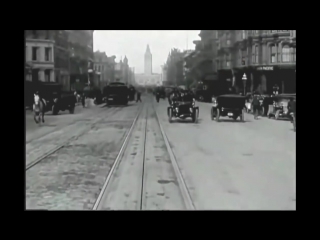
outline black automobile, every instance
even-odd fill
[[[129,100],[129,90],[125,83],[119,82],[113,82],[115,83],[111,83],[103,89],[103,95],[107,105],[118,105],[116,104],[123,105],[127,105]]]
[[[190,94],[186,92],[182,92],[174,94],[176,95],[172,97],[172,101],[171,99],[169,100],[170,104],[170,105],[167,109],[168,119],[169,117],[169,122],[171,123],[173,118],[177,118],[182,119],[191,118],[192,122],[196,123],[198,119],[199,115],[199,107],[195,105],[195,101],[194,97]]]
[[[277,120],[281,118],[283,119],[287,119],[292,120],[292,116],[290,114],[288,110],[288,103],[291,98],[296,99],[296,94],[278,94],[272,98],[273,102],[273,105],[270,105],[268,110],[268,117],[270,118],[274,117]]]
[[[245,109],[246,97],[244,96],[233,94],[229,94],[225,95],[221,95],[219,96],[214,100],[213,101],[213,105],[211,109],[211,119],[216,121],[219,122],[220,117],[228,117],[233,119],[234,120],[240,119],[240,121],[244,122],[244,115]]]

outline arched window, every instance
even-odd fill
[[[259,47],[257,44],[255,47],[255,63],[259,63]]]
[[[271,44],[269,48],[270,50],[270,61],[271,63],[275,63],[276,61],[276,57],[277,49],[275,45],[273,43],[272,46]]]
[[[282,52],[281,50],[282,54],[282,62],[290,62],[290,49],[288,45],[284,45],[283,47],[282,45]]]
[[[290,60],[290,49],[288,45],[284,45],[283,47],[282,45],[282,62],[289,62]]]

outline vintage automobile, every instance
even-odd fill
[[[116,104],[123,105],[127,105],[129,100],[129,97],[130,93],[128,88],[125,83],[121,82],[112,82],[103,89],[103,96],[105,100],[107,105],[118,105]]]
[[[281,118],[284,119],[288,119],[292,120],[292,118],[288,110],[288,103],[291,98],[296,99],[296,94],[280,94],[272,97],[273,103],[272,105],[269,105],[268,114],[267,114],[269,118],[272,118],[273,117],[277,120]]]
[[[70,114],[73,114],[75,109],[76,101],[77,103],[76,97],[73,92],[62,91],[60,94],[57,94],[53,101],[51,108],[53,116],[54,115],[56,115],[60,112],[58,111],[63,111],[68,110]]]
[[[170,124],[172,122],[172,118],[177,118],[181,119],[192,118],[193,123],[197,123],[197,122],[199,115],[199,107],[195,105],[195,100],[192,95],[188,94],[182,93],[180,97],[176,98],[173,98],[171,103],[169,107],[167,108],[167,112]]]
[[[220,117],[226,117],[226,116],[235,120],[239,117],[240,121],[244,122],[244,117],[245,107],[246,97],[244,96],[233,94],[228,94],[226,95],[221,95],[216,98],[211,109],[211,119],[216,121],[219,122]]]

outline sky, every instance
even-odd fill
[[[107,57],[108,56],[116,55],[116,62],[118,62],[127,55],[129,66],[135,68],[135,73],[144,73],[144,55],[148,43],[152,54],[153,68],[153,73],[161,73],[161,67],[165,62],[169,53],[172,48],[177,48],[181,50],[191,49],[195,49],[194,40],[200,40],[199,36],[200,30],[134,30],[120,30],[116,31],[106,30],[94,30],[94,51],[106,52]]]

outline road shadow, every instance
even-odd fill
[[[188,119],[184,119],[186,120],[180,119],[172,119],[172,122],[170,123],[176,123],[191,124],[198,124],[202,122],[202,120],[200,117],[197,121],[197,123],[194,123],[190,118]]]
[[[220,118],[219,121],[219,122],[223,122],[238,123],[242,123],[253,122],[251,120],[247,120],[243,121],[230,119],[224,119]],[[211,120],[214,121],[216,122],[216,120]]]
[[[129,107],[135,105],[131,103],[128,103],[128,105],[108,105],[106,104],[100,107],[101,108],[118,108],[119,107],[124,108]]]

